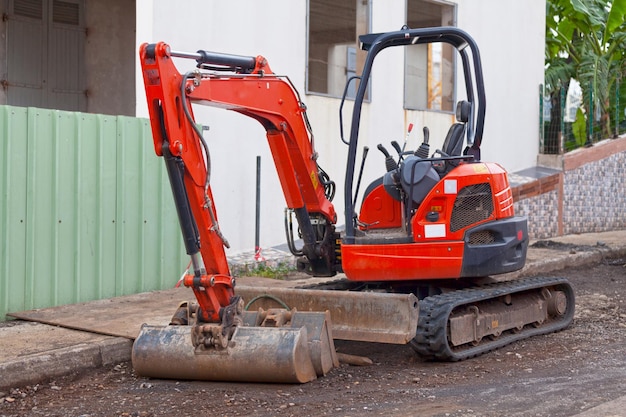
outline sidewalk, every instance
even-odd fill
[[[2,345],[0,352],[0,396],[11,388],[31,384],[70,373],[118,363],[130,360],[133,333],[142,323],[125,323],[126,328],[122,327],[125,316],[117,312],[111,312],[109,321],[118,321],[122,329],[111,334],[122,334],[126,337],[106,335],[95,326],[94,332],[77,330],[35,322],[9,322],[0,324],[0,338]],[[567,236],[531,243],[528,254],[526,267],[521,271],[505,275],[506,280],[522,276],[544,274],[567,267],[587,264],[600,261],[603,257],[626,256],[626,230],[610,232]],[[626,410],[626,396],[602,406],[601,415],[606,415],[607,410]],[[150,293],[131,296],[138,309],[146,311],[145,304],[153,303]],[[94,306],[94,310],[106,308],[107,299],[85,304]],[[99,313],[97,318],[81,317],[87,326],[103,316]],[[278,281],[279,285],[288,285],[286,281]],[[591,410],[581,415],[594,415]]]

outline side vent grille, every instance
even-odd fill
[[[482,245],[491,244],[496,242],[496,237],[492,231],[487,230],[483,230],[470,234],[468,243],[470,246],[475,245]]]
[[[488,219],[492,214],[494,209],[491,188],[489,183],[482,183],[469,186],[463,188],[458,192],[451,215],[450,231],[454,232],[460,230],[473,224]]]

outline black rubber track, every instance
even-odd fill
[[[537,335],[549,333],[561,330],[567,327],[573,320],[575,305],[575,298],[573,290],[566,278],[534,277],[519,280],[493,283],[478,287],[454,291],[426,298],[420,301],[420,309],[416,336],[410,343],[411,347],[420,355],[428,359],[443,361],[459,361],[480,355],[511,343]],[[551,319],[539,327],[525,326],[519,333],[507,332],[494,339],[484,338],[477,346],[469,345],[465,348],[461,347],[452,348],[448,342],[448,320],[451,313],[457,307],[495,298],[505,295],[545,287],[555,287],[565,293],[567,301],[567,309],[564,315],[557,320]]]

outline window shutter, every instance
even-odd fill
[[[65,2],[67,1],[54,0],[53,5],[53,22],[58,23],[71,25],[78,26],[80,22],[79,4],[77,3]]]
[[[20,16],[25,17],[41,20],[43,19],[43,0],[14,0],[13,9],[13,13]]]

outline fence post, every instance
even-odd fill
[[[256,158],[256,199],[255,222],[255,253],[254,257],[255,261],[259,262],[266,261],[262,254],[262,250],[260,246],[260,219],[261,197],[261,157],[259,154]]]
[[[565,153],[565,128],[566,102],[566,91],[562,85],[559,89],[559,104],[561,111],[560,125],[559,129],[558,140],[558,154],[562,154]]]
[[[545,139],[544,134],[545,136],[544,107],[544,101],[545,93],[543,84],[539,84],[539,105],[540,109],[539,114],[539,133],[540,149],[540,153],[545,153]]]
[[[593,86],[590,81],[589,84],[589,114],[587,117],[589,124],[589,131],[588,129],[589,134],[587,136],[587,145],[591,145],[593,142]]]
[[[615,80],[615,134],[615,138],[619,137],[619,86],[620,78],[622,78],[618,76]]]

